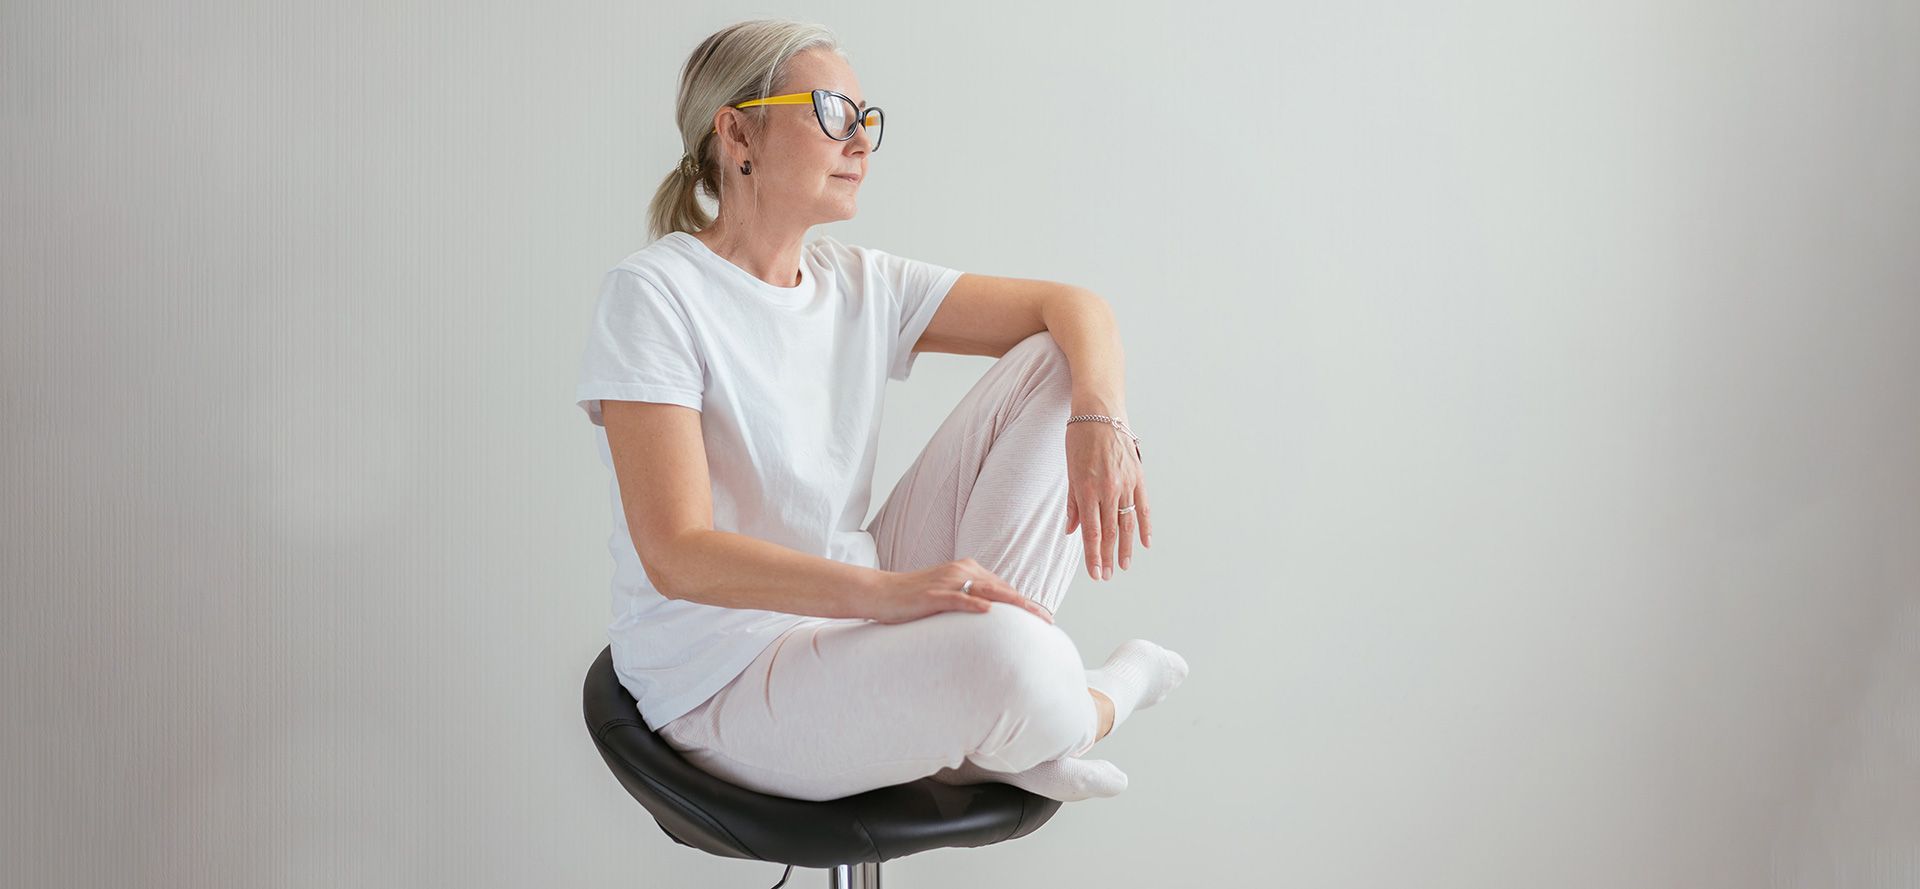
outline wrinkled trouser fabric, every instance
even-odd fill
[[[994,602],[987,612],[947,611],[904,623],[819,618],[797,625],[773,641],[743,673],[696,709],[660,727],[660,737],[697,767],[750,790],[795,799],[819,801],[912,781],[969,760],[989,770],[1020,771],[1047,760],[1084,754],[1097,740],[1098,718],[1077,647],[1062,629],[1007,603]],[[1068,490],[1063,442],[1071,395],[1068,363],[1050,333],[1043,331],[1019,343],[995,362],[948,416],[865,530],[875,537],[881,569],[906,572],[969,556],[1029,598],[1056,613],[1084,557],[1080,533],[1064,534]]]

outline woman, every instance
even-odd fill
[[[930,776],[951,783],[1002,781],[1063,801],[1119,794],[1127,776],[1109,762],[1080,757],[1131,713],[1159,702],[1187,673],[1180,656],[1145,640],[1129,640],[1099,670],[1086,670],[1071,639],[1052,622],[1076,567],[1070,533],[1081,526],[1085,565],[1096,579],[1130,565],[1132,533],[1151,543],[1138,443],[1122,420],[1120,348],[1110,313],[1097,295],[1052,282],[974,275],[825,237],[802,242],[810,225],[850,218],[884,126],[830,33],[814,25],[763,19],[730,26],[702,42],[684,67],[676,114],[688,152],[652,202],[652,241],[606,274],[577,392],[613,478],[614,619],[609,629],[616,669],[648,726],[698,767],[752,790],[796,799],[825,800]],[[947,420],[865,528],[886,379],[905,380],[921,350],[999,357]],[[695,188],[717,197],[719,214],[708,218]]]

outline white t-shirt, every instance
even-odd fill
[[[591,422],[612,498],[613,619],[608,631],[616,671],[652,730],[698,706],[742,672],[780,633],[800,622],[830,619],[769,610],[727,608],[664,598],[643,571],[625,517],[600,408],[600,399],[672,403],[698,409],[711,480],[714,528],[767,540],[811,555],[878,568],[876,542],[865,530],[886,380],[906,380],[918,355],[911,350],[961,271],[823,237],[804,244],[799,286],[775,287],[721,257],[688,232],[671,232],[628,256],[604,276],[575,393]]]

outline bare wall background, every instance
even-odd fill
[[[838,31],[890,128],[856,217],[834,235],[973,271],[1077,282],[1113,302],[1126,339],[1129,413],[1150,454],[1157,543],[1110,583],[1077,582],[1061,621],[1093,664],[1126,637],[1150,637],[1189,657],[1188,683],[1102,744],[1133,781],[1123,796],[1071,805],[1033,838],[889,862],[899,885],[1307,885],[1323,887],[1896,887],[1920,875],[1920,11],[1900,2],[918,4],[6,3],[0,7],[0,483],[0,801],[0,883],[9,886],[771,886],[780,866],[710,858],[672,843],[606,772],[579,719],[579,682],[609,618],[606,479],[571,393],[598,275],[644,241],[643,203],[680,154],[670,112],[678,67],[700,38],[733,20],[770,14],[817,20]],[[874,507],[988,359],[932,355],[891,392]]]

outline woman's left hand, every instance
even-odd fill
[[[1121,569],[1130,569],[1133,535],[1137,532],[1143,545],[1150,547],[1151,525],[1141,462],[1134,443],[1122,430],[1107,422],[1081,421],[1066,424],[1066,453],[1069,487],[1066,534],[1081,526],[1089,574],[1096,579],[1110,579],[1115,560]],[[1131,513],[1119,514],[1118,509],[1129,504],[1136,508]]]

